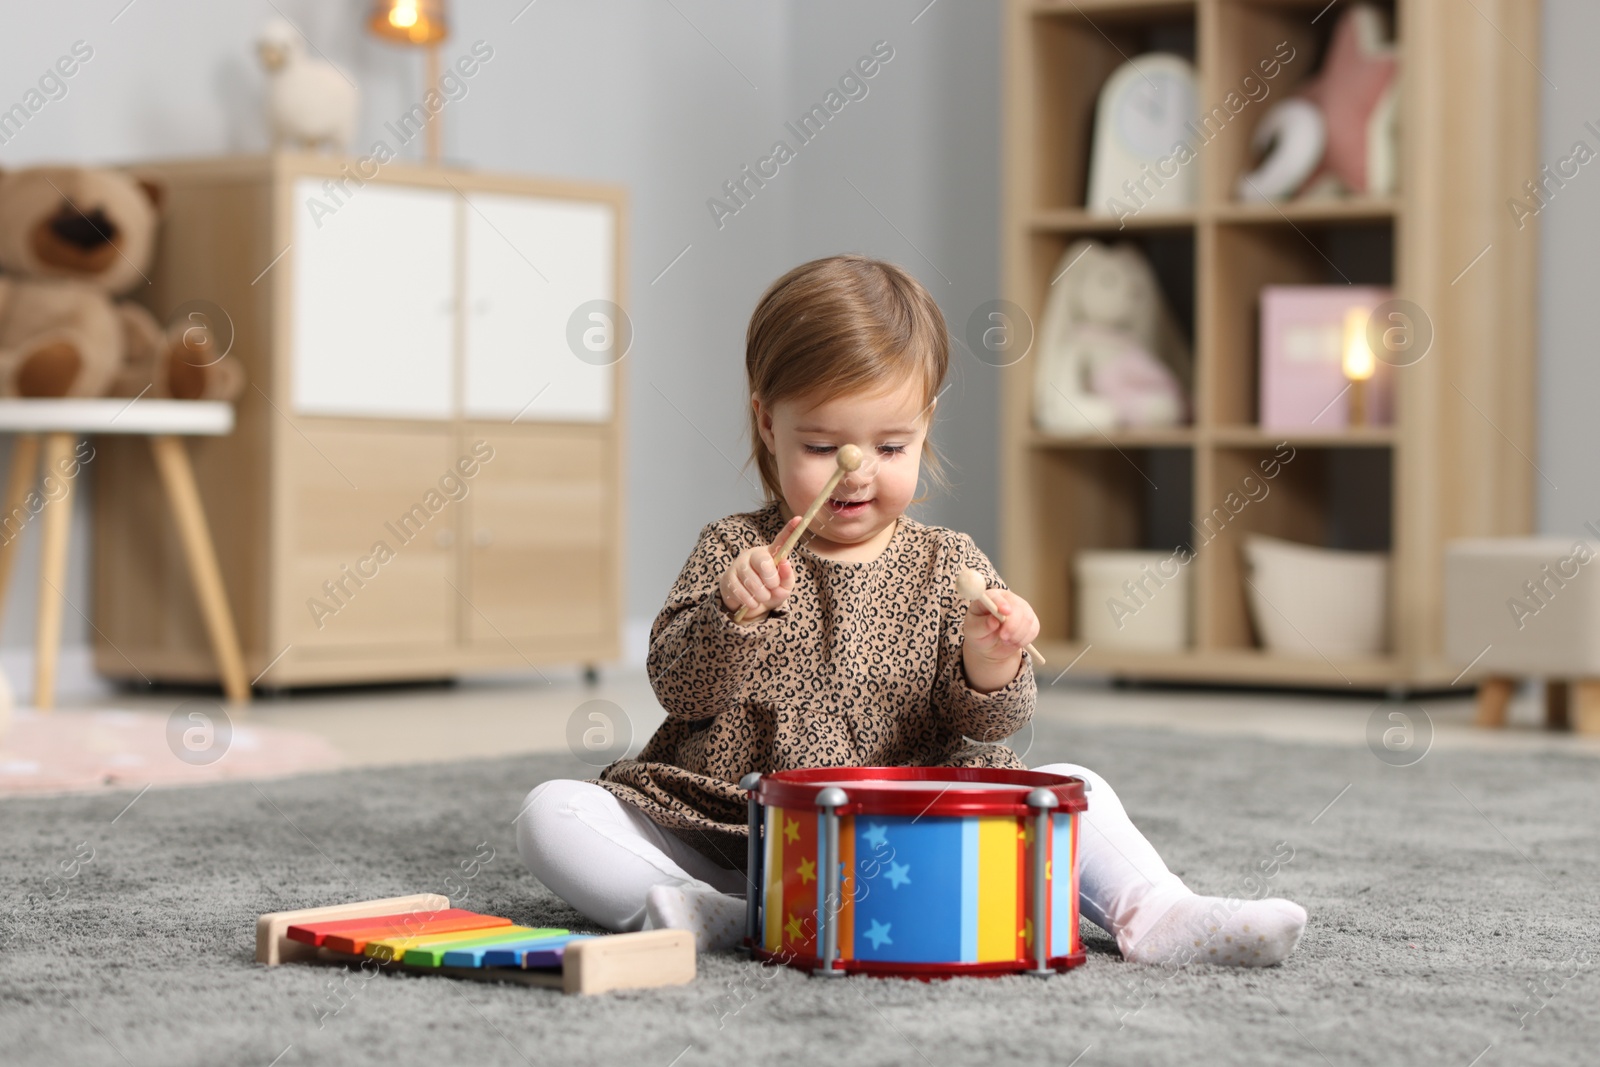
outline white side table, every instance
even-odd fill
[[[0,399],[0,433],[16,436],[1,523],[17,512],[40,480],[40,439],[43,435],[43,474],[55,474],[66,486],[63,496],[43,507],[34,704],[43,711],[53,707],[71,513],[72,479],[60,478],[61,464],[70,464],[80,436],[111,434],[147,436],[183,547],[228,700],[238,703],[247,702],[250,689],[226,592],[190,462],[181,437],[193,435],[223,436],[232,432],[235,412],[229,403],[151,399],[38,400]],[[0,546],[0,604],[7,586],[19,537],[12,537]]]

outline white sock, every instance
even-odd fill
[[[1133,962],[1181,965],[1196,963],[1253,967],[1277,965],[1288,957],[1297,944],[1308,917],[1303,907],[1282,898],[1248,900],[1192,895],[1178,902],[1138,940],[1119,935],[1119,946],[1125,959]]]
[[[746,903],[744,899],[721,893],[708,886],[692,886],[659,885],[651,888],[647,894],[644,929],[674,929],[690,931],[695,935],[697,952],[726,951],[739,947],[745,933]]]

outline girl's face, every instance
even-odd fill
[[[820,403],[785,399],[768,407],[753,398],[763,443],[775,458],[783,500],[792,514],[803,514],[837,468],[838,447],[855,443],[862,451],[864,459],[858,471],[845,475],[810,525],[821,551],[868,544],[891,527],[915,496],[922,449],[933,406],[924,402],[917,381],[865,396],[842,396]]]

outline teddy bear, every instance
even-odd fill
[[[1152,268],[1139,250],[1130,244],[1108,245],[1084,239],[1067,248],[1058,265],[1041,326],[1034,400],[1035,423],[1042,431],[1074,435],[1117,428],[1162,427],[1185,423],[1189,414],[1190,353],[1164,302]]]
[[[231,399],[243,385],[243,373],[237,362],[220,358],[210,325],[178,322],[165,329],[145,307],[115,297],[147,284],[156,241],[161,197],[158,188],[120,171],[99,168],[37,167],[0,173],[0,396],[40,398],[155,395],[185,399]]]

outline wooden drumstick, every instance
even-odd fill
[[[989,595],[986,580],[975,570],[969,567],[963,569],[956,579],[957,595],[966,601],[979,600],[987,610],[998,618],[1003,619],[1007,617]],[[1041,665],[1046,664],[1045,660],[1032,643],[1028,643],[1026,647],[1031,656]]]
[[[861,449],[852,443],[841,446],[836,454],[836,470],[805,512],[802,521],[785,539],[773,560],[774,566],[785,559],[822,506],[826,502],[845,475],[859,469],[864,459]],[[743,623],[747,617],[746,608],[741,607],[735,617],[735,622]]]

